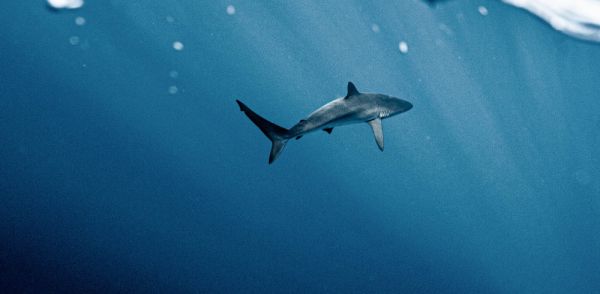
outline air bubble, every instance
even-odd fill
[[[79,44],[80,42],[80,38],[77,36],[71,36],[69,39],[69,43],[74,46]]]
[[[371,30],[376,33],[379,33],[380,31],[380,27],[376,24],[372,24],[371,26]]]
[[[488,9],[484,6],[479,6],[478,9],[479,13],[484,16],[487,16],[488,14]]]
[[[583,170],[579,170],[575,172],[574,176],[577,182],[582,185],[588,185],[592,181],[592,177],[591,176],[587,171]]]
[[[85,25],[86,21],[87,20],[83,17],[80,16],[75,18],[75,24],[79,26],[81,26]]]
[[[405,41],[401,41],[398,46],[401,53],[406,54],[408,51],[408,45]]]
[[[228,5],[226,9],[226,13],[229,15],[234,15],[236,12],[236,10],[234,6],[232,5]]]
[[[180,41],[175,41],[172,46],[175,50],[179,51],[183,50],[184,46]]]

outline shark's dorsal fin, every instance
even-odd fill
[[[384,149],[384,140],[382,127],[381,120],[382,119],[378,118],[367,122],[371,127],[377,144],[380,150],[383,151]]]
[[[324,128],[323,131],[328,132],[326,133],[331,134],[333,130],[332,126],[331,128]]]
[[[355,95],[359,95],[360,93],[352,82],[348,82],[347,89],[347,96],[346,94],[345,98],[348,98]]]

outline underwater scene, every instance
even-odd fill
[[[1,13],[0,84],[0,293],[600,293],[600,1],[596,0],[337,0],[333,1],[111,0],[32,0],[3,2]]]

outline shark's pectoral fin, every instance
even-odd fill
[[[299,137],[298,135],[295,139],[297,140],[303,137],[302,136],[301,134]]]
[[[333,130],[333,128],[324,128],[323,131],[328,132],[326,133],[331,134]]]
[[[377,144],[380,150],[383,151],[384,149],[384,140],[382,126],[381,119],[378,118],[367,122],[371,127]]]

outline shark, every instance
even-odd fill
[[[289,129],[277,125],[257,114],[242,102],[236,99],[239,108],[262,132],[272,143],[268,161],[271,165],[280,155],[290,139],[298,139],[309,133],[322,130],[331,134],[334,128],[339,126],[360,123],[367,123],[371,128],[379,150],[384,151],[384,139],[382,125],[382,120],[407,111],[414,107],[410,102],[389,95],[374,93],[360,93],[352,82],[348,82],[346,96],[335,99],[317,109]]]

